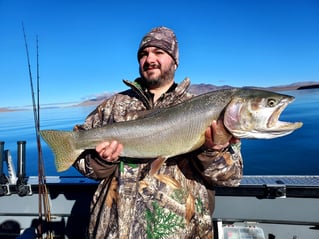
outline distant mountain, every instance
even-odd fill
[[[15,111],[15,110],[8,108],[4,107],[0,107],[0,113],[3,112]]]
[[[297,82],[299,83],[288,84],[290,85],[274,86],[266,88],[267,89],[275,91],[280,91],[293,90],[297,90],[310,89],[319,88],[319,82]]]
[[[264,87],[246,86],[248,87],[267,90],[276,91],[298,90],[305,89],[315,88],[319,88],[319,82],[298,82],[300,83],[295,83],[287,85],[276,86],[268,87]],[[200,84],[192,84],[190,87],[189,91],[194,94],[197,95],[205,93],[211,91],[217,90],[219,89],[232,88],[232,86],[226,85],[221,86],[217,86],[212,84],[206,84],[202,83]],[[111,96],[111,94],[106,94],[104,95],[100,95],[100,96],[93,99],[88,100],[84,101],[77,105],[76,106],[98,105],[100,103],[105,99]]]
[[[246,86],[244,87],[249,87],[253,88],[269,90],[274,91],[279,91],[298,90],[315,88],[319,88],[319,82],[300,82],[298,83],[293,83],[288,85],[284,85],[267,87]],[[210,84],[194,84],[190,86],[190,92],[191,92],[197,95],[205,93],[211,91],[226,88],[231,88],[232,86],[227,85],[221,86],[217,86]]]

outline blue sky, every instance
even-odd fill
[[[219,85],[244,86],[264,86],[283,85],[303,81],[319,81],[319,0],[234,0],[178,1],[164,0],[160,1],[80,0],[0,0],[0,74],[1,84],[0,107],[10,107],[30,105],[31,101],[28,67],[22,29],[22,22],[24,23],[29,49],[33,78],[36,82],[36,35],[39,40],[40,99],[43,104],[70,102],[78,102],[108,92],[116,92],[126,89],[122,83],[122,79],[134,80],[138,75],[138,65],[136,55],[137,48],[143,35],[153,27],[163,25],[173,29],[178,37],[180,52],[180,64],[175,78],[178,83],[186,77],[190,77],[192,83],[203,83]]]

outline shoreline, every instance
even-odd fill
[[[249,87],[256,88],[273,91],[279,91],[298,90],[315,89],[319,88],[319,82],[307,82],[303,83],[294,83],[289,85],[281,86],[262,87],[248,86]],[[199,94],[204,93],[211,90],[216,90],[227,87],[232,87],[230,86],[217,86],[210,84],[194,84],[190,86],[190,91],[196,94]],[[64,107],[71,107],[92,106],[97,105],[104,100],[106,96],[101,96],[101,97],[84,101],[80,103],[66,106]],[[8,107],[0,107],[0,113],[19,111],[31,110],[31,108],[29,107],[19,107],[21,108],[16,107],[12,108]],[[55,108],[59,108],[59,106],[55,106],[57,107],[52,107]]]

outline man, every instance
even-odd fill
[[[242,176],[242,161],[240,151],[240,142],[227,133],[220,121],[212,123],[206,132],[206,141],[203,147],[193,152],[168,159],[158,170],[156,177],[149,174],[151,160],[120,158],[120,153],[123,148],[120,141],[102,142],[97,145],[95,150],[87,150],[79,157],[74,165],[85,176],[101,181],[91,203],[91,216],[89,228],[89,238],[129,238],[133,239],[144,238],[213,238],[211,217],[214,207],[214,186],[218,185],[231,186],[237,186]],[[178,44],[173,30],[163,27],[153,29],[143,37],[138,50],[138,56],[140,77],[133,82],[123,81],[130,89],[115,95],[101,103],[87,118],[84,124],[75,126],[75,130],[85,130],[117,122],[130,120],[138,118],[146,110],[167,107],[184,101],[194,96],[187,91],[190,82],[186,79],[178,85],[174,80],[174,75],[179,63]]]

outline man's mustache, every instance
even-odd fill
[[[143,70],[145,71],[151,69],[160,69],[160,65],[158,64],[146,64],[143,66]]]

